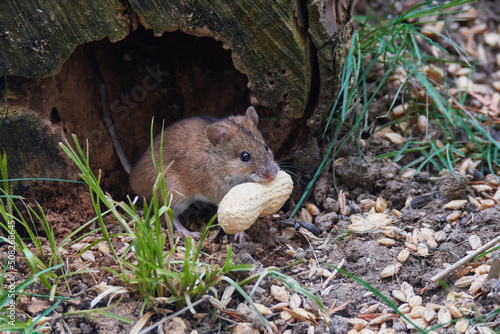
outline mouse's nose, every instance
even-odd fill
[[[278,166],[274,164],[273,164],[269,166],[264,170],[263,175],[266,180],[266,181],[270,181],[274,179],[276,176],[279,170]]]

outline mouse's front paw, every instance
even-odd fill
[[[241,244],[246,243],[244,242],[249,241],[252,239],[244,232],[237,232],[239,233],[235,233],[234,237],[235,241],[236,241]]]
[[[183,235],[186,237],[190,236],[194,239],[199,240],[201,237],[201,233],[199,232],[188,231],[187,228],[185,234],[183,231]]]
[[[190,236],[194,239],[199,240],[201,237],[201,233],[199,232],[193,232],[186,229],[178,220],[179,219],[174,219],[174,225],[176,229],[186,237]]]

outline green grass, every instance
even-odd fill
[[[73,146],[67,142],[60,144],[62,148],[75,163],[80,170],[80,176],[89,187],[92,201],[104,238],[96,241],[86,249],[102,240],[106,240],[120,269],[103,268],[123,280],[128,286],[137,288],[144,300],[142,309],[143,313],[147,305],[168,304],[180,309],[186,306],[194,314],[193,303],[205,297],[209,292],[216,293],[215,287],[222,282],[232,285],[254,309],[269,330],[267,322],[256,308],[251,297],[253,292],[249,295],[240,287],[255,280],[254,291],[264,277],[269,276],[279,281],[290,289],[299,293],[310,299],[322,311],[326,313],[326,308],[317,296],[301,286],[297,281],[275,269],[269,269],[260,274],[238,283],[233,273],[240,271],[251,271],[254,265],[246,264],[235,264],[232,255],[232,245],[228,245],[225,260],[221,265],[209,264],[210,256],[202,253],[202,245],[207,236],[208,231],[214,223],[215,217],[212,218],[203,231],[199,242],[194,241],[188,236],[183,244],[173,237],[173,210],[169,207],[164,175],[168,170],[168,166],[156,165],[158,176],[153,189],[153,196],[149,204],[145,199],[142,207],[137,207],[134,201],[129,198],[127,202],[114,200],[101,189],[99,177],[95,176],[90,167],[88,148],[85,153],[79,143],[77,137],[73,135]],[[107,208],[106,213],[112,214],[125,230],[124,234],[131,238],[131,246],[119,257],[104,224],[101,207]],[[168,226],[166,233],[161,226],[163,218]],[[133,250],[135,261],[126,259]],[[177,254],[182,254],[183,260],[173,257]],[[152,161],[161,161],[162,148],[160,148],[160,158]],[[152,158],[157,153],[153,151]]]
[[[44,324],[43,317],[50,314],[65,298],[56,297],[59,281],[65,281],[67,276],[78,274],[77,272],[68,273],[65,260],[62,256],[63,250],[87,235],[76,238],[76,235],[93,223],[93,220],[81,225],[80,227],[64,238],[61,242],[57,243],[54,233],[48,222],[41,206],[37,203],[36,209],[27,205],[22,197],[13,194],[11,185],[12,179],[8,179],[7,158],[5,153],[0,158],[0,213],[1,219],[0,226],[5,232],[5,237],[0,237],[0,241],[8,244],[7,249],[8,255],[12,255],[12,259],[6,259],[0,279],[0,286],[3,287],[5,283],[15,282],[15,290],[0,290],[0,309],[5,313],[12,302],[16,305],[20,297],[24,294],[26,289],[38,279],[48,291],[48,295],[37,295],[36,298],[46,298],[55,302],[40,315],[33,318],[29,318],[24,322],[17,320],[13,321],[4,314],[0,315],[0,331],[7,330],[11,331],[15,330],[24,333],[35,333],[48,324]],[[23,281],[18,282],[19,278],[16,269],[19,265],[15,264],[15,253],[21,254],[31,273],[25,277]],[[42,226],[44,236],[47,240],[50,252],[46,252],[39,238],[37,226]],[[19,234],[20,229],[26,231],[28,238],[22,238]],[[28,246],[26,240],[36,249],[36,256]],[[18,207],[18,202],[26,210],[24,215]],[[43,179],[49,181],[55,181],[52,179]],[[93,310],[94,313],[100,310]]]
[[[45,269],[27,277],[24,281],[15,286],[14,290],[0,290],[0,308],[1,312],[0,317],[0,331],[13,331],[25,333],[39,333],[42,328],[49,328],[43,319],[47,315],[55,309],[65,298],[60,298],[47,309],[39,315],[33,318],[28,318],[25,322],[9,317],[9,311],[11,307],[16,305],[23,294],[25,294],[25,290],[34,283],[37,279],[62,267],[62,265],[58,265],[50,268]],[[0,286],[3,286],[5,276],[7,273],[7,267],[5,267],[0,278]],[[48,296],[36,296],[39,297],[44,297],[48,298]]]
[[[450,39],[448,34],[437,34],[440,40],[450,44],[457,54],[451,54],[438,43],[422,34],[424,23],[449,22],[449,15],[457,13],[451,9],[474,1],[470,0],[456,0],[448,3],[426,2],[413,7],[403,14],[394,18],[368,16],[356,18],[361,28],[353,34],[351,44],[344,63],[338,95],[325,126],[324,135],[329,135],[333,140],[318,169],[302,195],[291,216],[295,215],[313,188],[316,181],[337,157],[338,152],[346,145],[351,145],[351,152],[363,158],[364,151],[359,139],[373,135],[376,130],[390,126],[404,137],[406,142],[399,150],[379,155],[378,159],[390,158],[392,162],[401,162],[408,154],[412,154],[412,161],[403,166],[402,171],[411,167],[416,169],[415,175],[422,169],[440,171],[444,169],[452,170],[462,158],[469,157],[482,161],[481,168],[483,172],[493,173],[500,165],[500,143],[493,138],[487,128],[495,125],[484,125],[490,119],[482,114],[472,115],[463,105],[467,97],[467,92],[459,92],[457,98],[448,94],[448,88],[456,86],[455,78],[446,77],[445,63],[459,63],[464,67],[473,66],[473,61],[459,45]],[[383,98],[387,96],[387,115],[391,114],[394,107],[409,101],[411,106],[406,109],[403,117],[386,120],[385,115],[379,115],[376,122],[368,122],[368,111],[375,99]],[[430,139],[427,134],[416,137],[403,131],[404,124],[416,120],[420,114],[426,116],[429,124],[436,125],[441,131],[439,142],[435,139]],[[442,84],[436,84],[426,76],[424,68],[431,65],[435,66],[445,73]],[[466,143],[460,141],[454,133],[454,129],[460,129],[468,135],[468,140],[476,147],[463,152]],[[425,43],[427,47],[436,47],[445,57],[439,59],[426,53],[422,47]],[[396,90],[389,80],[399,73],[404,73]],[[414,91],[425,92],[424,101],[417,101]],[[430,17],[424,22],[415,20]],[[439,15],[438,21],[430,18]],[[375,70],[380,71],[373,75]]]
[[[103,240],[107,242],[115,260],[119,267],[119,271],[109,268],[103,268],[122,279],[127,285],[136,287],[140,292],[146,303],[155,304],[158,297],[162,297],[162,301],[167,304],[173,304],[179,309],[201,298],[206,294],[225,277],[236,271],[247,271],[253,269],[252,265],[236,265],[232,259],[232,245],[228,246],[225,263],[221,266],[213,265],[203,262],[200,258],[202,245],[213,222],[215,217],[207,224],[198,243],[194,242],[189,236],[183,245],[173,237],[173,213],[168,203],[164,177],[165,170],[161,171],[162,166],[158,166],[159,175],[153,189],[153,197],[149,204],[145,200],[143,206],[139,208],[130,198],[127,202],[113,200],[110,195],[105,193],[100,186],[100,179],[93,174],[88,159],[88,151],[84,153],[75,135],[73,139],[74,149],[68,142],[60,144],[63,149],[75,163],[81,172],[80,176],[89,187],[92,201],[103,236]],[[113,215],[125,230],[124,234],[132,239],[131,246],[119,257],[104,224],[101,207],[106,207],[109,213]],[[163,217],[168,223],[169,227],[166,234],[161,226]],[[126,260],[127,256],[133,249],[135,261]],[[184,260],[175,260],[174,255],[179,252],[183,254]],[[158,199],[161,194],[162,200]],[[143,214],[138,213],[142,210]]]
[[[96,216],[60,241],[57,240],[41,206],[37,203],[34,208],[27,205],[22,197],[12,194],[12,182],[21,179],[8,179],[7,155],[0,156],[0,213],[5,223],[0,222],[0,227],[9,232],[9,222],[15,222],[16,228],[12,238],[1,238],[15,245],[15,249],[23,256],[31,274],[15,288],[19,297],[35,278],[39,279],[48,291],[46,296],[36,295],[56,302],[39,316],[12,325],[7,317],[0,318],[0,329],[16,330],[26,333],[35,332],[44,326],[42,317],[49,314],[63,301],[58,295],[57,287],[70,276],[89,272],[93,269],[69,273],[63,253],[66,248],[98,231],[103,235],[80,251],[76,257],[103,241],[107,243],[118,269],[109,267],[101,268],[120,278],[127,286],[137,289],[144,299],[142,313],[148,305],[179,308],[185,307],[194,313],[193,303],[204,298],[211,293],[217,294],[216,286],[220,284],[231,284],[255,310],[268,330],[272,331],[266,320],[257,309],[252,300],[252,294],[265,276],[269,276],[308,298],[322,311],[327,312],[320,298],[300,285],[297,281],[275,269],[268,269],[261,274],[239,283],[234,273],[253,270],[253,264],[234,264],[232,245],[228,245],[225,260],[214,258],[202,252],[202,245],[215,220],[214,216],[203,231],[200,242],[195,242],[189,236],[184,243],[173,237],[173,213],[168,204],[164,174],[168,171],[168,166],[157,165],[158,177],[153,190],[153,197],[150,202],[144,201],[140,208],[129,198],[125,201],[115,201],[110,194],[104,192],[100,185],[100,172],[96,177],[90,166],[88,149],[84,152],[75,135],[72,142],[59,143],[61,147],[81,171],[80,176],[88,188]],[[116,236],[109,233],[103,219],[111,214],[123,227],[123,235],[130,237],[132,241],[129,247],[119,256],[112,239]],[[63,314],[67,316],[80,315],[93,319],[93,314],[108,316],[130,324],[130,320],[107,312],[119,302],[105,308],[81,310]],[[48,253],[39,238],[37,226],[41,226],[50,249]],[[9,291],[1,291],[0,296],[1,308],[9,304]],[[253,281],[257,281],[251,295],[247,293],[240,287]],[[96,222],[100,225],[98,229],[84,233],[85,229]],[[18,234],[21,228],[26,231],[28,243]],[[168,223],[167,232],[162,227],[162,219]],[[66,181],[41,178],[46,181]],[[36,256],[30,247],[36,248]],[[2,283],[6,272],[1,277]]]
[[[38,238],[37,231],[35,224],[41,224],[45,230],[48,239],[52,249],[52,253],[56,254],[55,249],[54,235],[44,215],[43,211],[39,206],[39,212],[31,208],[26,206],[29,217],[27,221],[13,201],[18,200],[22,201],[21,196],[16,196],[11,193],[11,184],[7,180],[7,156],[4,154],[0,156],[0,179],[3,186],[0,190],[0,216],[3,218],[0,226],[11,238],[0,237],[1,240],[15,246],[15,250],[23,255],[30,270],[31,274],[36,275],[47,269],[46,262],[46,255]],[[22,225],[29,235],[30,240],[35,246],[40,256],[35,256],[18,234],[16,224]],[[38,277],[48,290],[54,289],[53,281],[57,279],[57,275],[53,271],[48,271]],[[49,261],[56,265],[62,262],[56,255]],[[15,234],[10,233],[9,222],[15,229]]]
[[[5,84],[5,95],[4,93],[5,102],[3,103],[3,107],[1,112],[0,115],[0,127],[1,127],[7,111],[7,105],[6,100],[7,102],[8,92],[7,77],[4,71],[3,75]]]

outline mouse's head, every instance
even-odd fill
[[[258,122],[258,117],[257,113],[253,107],[248,107],[244,116],[231,116],[215,123],[207,127],[207,137],[211,144],[211,150],[217,157],[224,157],[224,160],[219,167],[226,178],[230,179],[231,183],[236,184],[247,182],[267,182],[273,180],[276,176],[279,170],[278,164],[275,162],[272,151],[267,147],[261,134],[257,128]]]

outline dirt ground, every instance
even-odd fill
[[[292,212],[322,155],[328,148],[331,139],[322,136],[312,137],[291,163],[285,166],[294,176],[295,189],[291,198],[277,215],[261,218],[247,232],[252,240],[243,244],[234,244],[234,256],[241,263],[253,263],[257,274],[267,267],[285,267],[282,271],[319,296],[329,311],[330,322],[307,299],[295,297],[293,291],[275,292],[280,284],[272,278],[263,279],[252,299],[272,310],[266,317],[280,333],[416,333],[375,293],[357,281],[339,273],[334,275],[332,266],[338,266],[372,286],[408,315],[417,326],[428,329],[441,323],[454,320],[453,324],[434,329],[435,333],[464,333],[469,323],[468,333],[492,333],[499,330],[500,319],[494,312],[500,303],[498,272],[493,274],[494,258],[500,258],[500,251],[495,251],[452,272],[443,279],[444,285],[433,282],[432,278],[449,266],[498,236],[500,228],[499,183],[482,165],[476,165],[473,160],[464,159],[453,173],[439,173],[431,168],[411,178],[408,173],[400,173],[405,160],[396,164],[387,159],[375,159],[377,155],[401,148],[385,137],[376,135],[367,139],[362,160],[346,148],[316,183],[314,190],[297,216],[319,228],[321,237],[316,238],[302,228],[298,229],[279,223]],[[99,284],[105,283],[109,286],[124,286],[122,282],[99,268],[114,265],[108,255],[96,246],[89,252],[92,256],[76,257],[79,248],[69,248],[66,255],[68,271],[95,269],[93,273],[70,276],[67,285],[61,281],[58,291],[62,296],[71,297],[48,315],[53,333],[129,333],[133,325],[108,317],[92,314],[93,318],[81,316],[62,316],[66,312],[89,309],[91,301],[100,293]],[[31,205],[36,200],[41,204],[58,241],[95,216],[86,186],[53,184],[33,182],[23,195]],[[248,323],[217,312],[207,301],[196,307],[198,313],[195,317],[188,311],[162,325],[164,333],[247,333],[262,326],[255,320]],[[108,311],[138,322],[143,301],[138,291],[127,289],[118,305]],[[232,235],[215,239],[218,231],[214,229],[202,249],[216,259],[224,260],[227,244],[233,241]],[[42,297],[23,296],[17,308],[32,318],[50,307],[50,302]],[[474,24],[488,23],[489,29],[500,24],[493,1],[485,1],[475,13]],[[483,85],[492,85],[500,79],[499,63],[479,60],[477,71]],[[209,207],[202,216],[188,224],[190,230],[201,230],[215,210]],[[244,299],[235,292],[226,308],[241,311]],[[458,32],[460,28],[471,24],[464,22],[450,32],[454,40],[465,45],[467,36]],[[111,234],[123,231],[119,223],[109,218],[106,223]],[[48,296],[49,292],[38,282],[29,289],[31,293]],[[303,309],[315,315],[317,320],[307,320],[291,310]],[[18,273],[20,279],[29,273],[26,265],[21,264]],[[127,240],[114,238],[116,250],[126,245]],[[155,312],[146,325],[159,321],[163,316]],[[386,114],[385,105],[380,105],[380,110],[370,111],[375,115]],[[106,307],[109,299],[105,298],[93,308]],[[479,45],[485,44],[479,33],[473,40]],[[220,297],[227,285],[221,284],[216,287]],[[500,49],[498,44],[490,50],[499,57]],[[6,252],[1,251],[0,263],[5,262]],[[415,142],[424,137],[415,130]],[[84,243],[101,235],[97,234],[89,237]],[[254,286],[249,284],[245,289],[248,293]],[[286,267],[299,260],[299,264]]]

